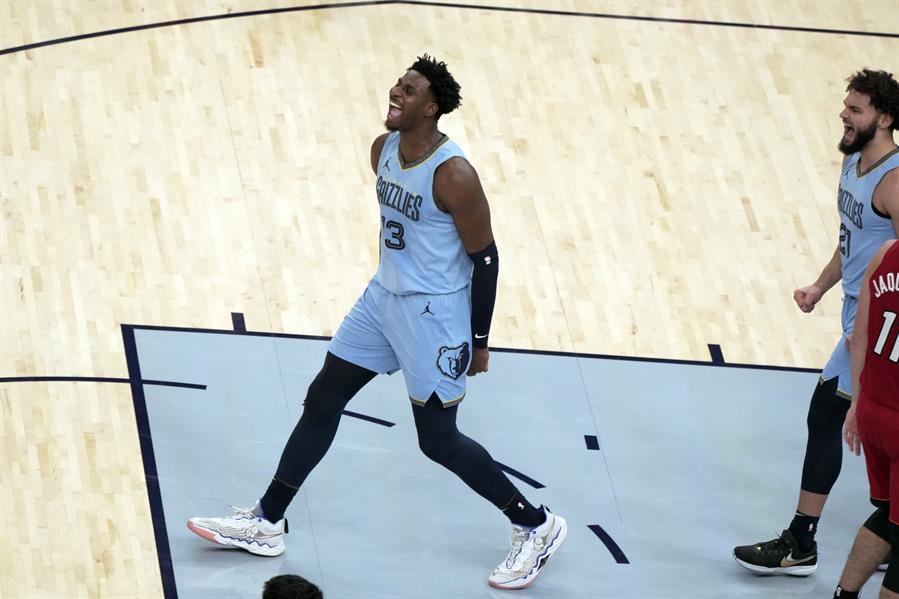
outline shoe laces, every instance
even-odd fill
[[[511,542],[512,548],[506,559],[505,566],[510,569],[514,566],[515,561],[520,554],[524,544],[530,536],[532,531],[526,528],[517,526],[513,526],[513,531],[511,537]]]
[[[777,534],[776,538],[766,542],[758,544],[761,552],[774,552],[781,551],[784,549],[791,549],[790,545],[783,537],[782,533]]]
[[[238,507],[231,505],[232,512],[231,518],[236,519],[251,519],[255,520],[258,516],[252,510],[252,508],[244,508]]]

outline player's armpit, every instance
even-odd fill
[[[371,167],[374,173],[377,174],[378,164],[379,158],[385,142],[390,133],[385,133],[380,135],[373,141],[370,152]]]
[[[876,188],[872,197],[872,203],[879,211],[890,216],[897,238],[899,238],[899,168],[895,168],[884,175]]]

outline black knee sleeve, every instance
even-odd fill
[[[899,593],[899,525],[889,522],[889,535],[892,548],[891,555],[891,559],[883,581],[883,586],[887,589],[895,593]]]
[[[889,530],[888,510],[883,507],[878,507],[864,523],[863,526],[886,542],[891,542]]]
[[[807,419],[808,437],[802,475],[801,488],[806,491],[821,494],[829,494],[840,473],[842,461],[842,441],[841,434],[846,414],[850,406],[850,402],[836,395],[838,379],[834,378],[817,385],[811,400]]]
[[[423,454],[433,461],[443,465],[448,465],[455,450],[456,445],[461,434],[455,427],[450,431],[429,432],[425,434],[419,434],[419,446]]]
[[[338,417],[350,399],[341,397],[338,393],[334,392],[328,384],[317,377],[309,386],[305,400],[303,404],[304,408],[302,416],[317,419]]]
[[[313,417],[333,417],[338,416],[349,401],[358,391],[374,377],[376,373],[346,361],[328,352],[325,359],[324,365],[310,385],[304,403],[304,414],[308,412]]]

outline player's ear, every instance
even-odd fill
[[[430,118],[435,116],[439,110],[439,106],[434,102],[430,102],[425,110],[425,116]]]
[[[884,129],[888,129],[893,123],[893,117],[890,113],[884,112],[879,115],[878,123],[878,127]]]

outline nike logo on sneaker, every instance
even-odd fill
[[[476,334],[474,335],[475,339],[482,339],[487,337],[487,335],[486,334],[482,335]]]
[[[815,554],[799,559],[793,559],[792,552],[790,552],[787,556],[782,559],[780,566],[783,567],[789,567],[801,564],[809,561],[815,558]]]

